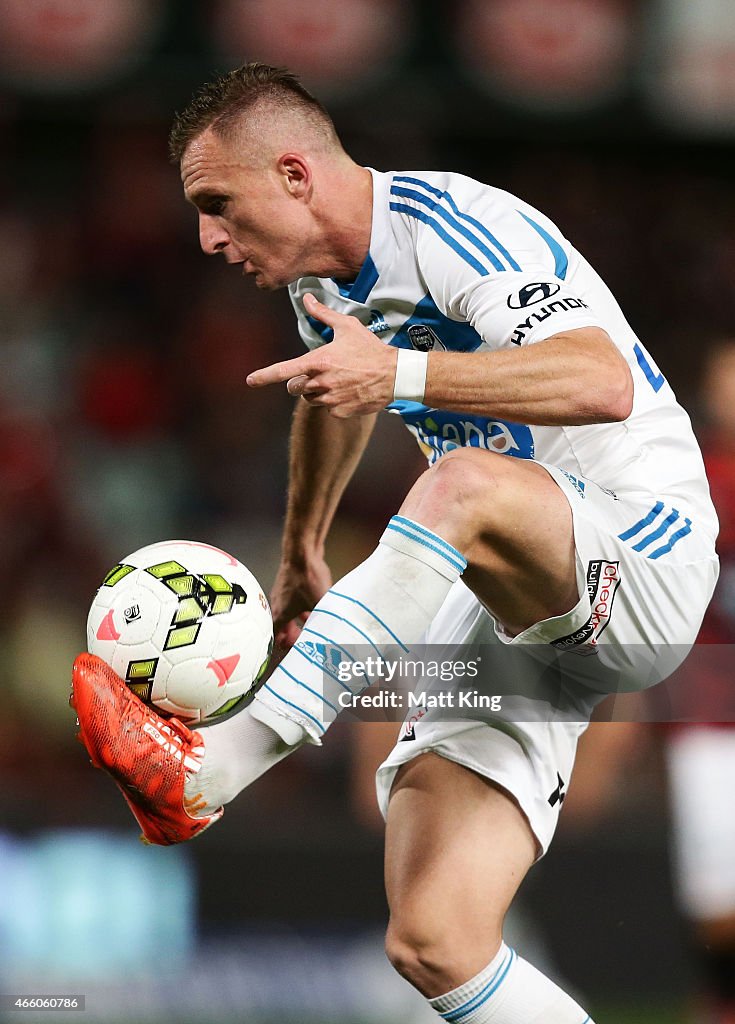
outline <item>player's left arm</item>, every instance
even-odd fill
[[[470,353],[435,352],[429,354],[424,404],[444,409],[491,416],[536,425],[577,425],[621,421],[630,415],[633,399],[633,383],[628,364],[607,333],[600,327],[589,326],[571,329],[525,347]]]
[[[429,352],[425,396],[426,404],[448,410],[462,411],[540,425],[575,425],[622,420],[628,416],[632,405],[633,381],[626,361],[603,329],[594,325],[567,329],[535,343],[472,353]],[[309,315],[334,328],[334,341],[320,349],[249,374],[248,385],[257,386],[287,382],[288,390],[340,417],[377,411],[392,402],[398,351],[382,343],[354,317],[338,313],[307,294],[303,303]],[[482,321],[482,307],[476,320]]]

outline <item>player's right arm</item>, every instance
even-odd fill
[[[328,415],[327,410],[298,399],[293,416],[290,441],[288,499],[282,542],[281,560],[271,595],[271,605],[277,642],[290,646],[296,638],[301,621],[331,585],[331,575],[324,556],[326,538],[342,495],[358,464],[374,428],[376,414],[340,420]]]

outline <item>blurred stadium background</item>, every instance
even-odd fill
[[[166,136],[172,113],[204,79],[250,58],[289,65],[326,101],[353,156],[380,169],[452,167],[517,193],[546,211],[606,278],[635,327],[696,419],[698,375],[709,345],[735,331],[735,12],[731,0],[49,0],[0,0],[0,572],[7,583],[0,591],[0,770],[4,784],[0,828],[0,992],[87,994],[86,1012],[59,1019],[97,1021],[422,1023],[434,1019],[383,960],[382,840],[368,781],[385,729],[338,724],[321,751],[306,751],[285,762],[229,808],[223,825],[189,848],[144,849],[115,789],[88,765],[66,704],[70,661],[84,645],[85,610],[103,573],[127,551],[172,535],[206,540],[233,551],[269,586],[277,563],[291,400],[283,392],[249,393],[243,383],[248,370],[299,351],[286,294],[262,295],[198,251],[193,212],[183,203],[176,169],[166,163]],[[574,814],[574,788],[552,853],[531,873],[513,927],[527,951],[576,984],[599,1024],[681,1022],[695,986],[668,868],[665,785],[656,746],[645,744],[629,762],[602,810]],[[388,416],[347,497],[331,542],[331,563],[339,574],[367,553],[420,465],[408,434]]]

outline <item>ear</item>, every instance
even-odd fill
[[[305,198],[312,189],[313,176],[311,168],[305,157],[296,153],[286,153],[279,158],[277,164],[279,173],[284,186],[289,194],[296,198]]]

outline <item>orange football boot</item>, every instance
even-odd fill
[[[223,815],[223,807],[208,816],[194,817],[192,813],[207,805],[201,794],[188,801],[184,794],[185,781],[201,769],[204,747],[202,737],[174,718],[164,718],[138,698],[112,669],[98,657],[84,652],[74,661],[70,704],[77,712],[79,728],[78,737],[86,748],[95,767],[102,768],[112,776],[143,831],[142,840],[155,845],[169,845],[188,840],[200,834]]]

